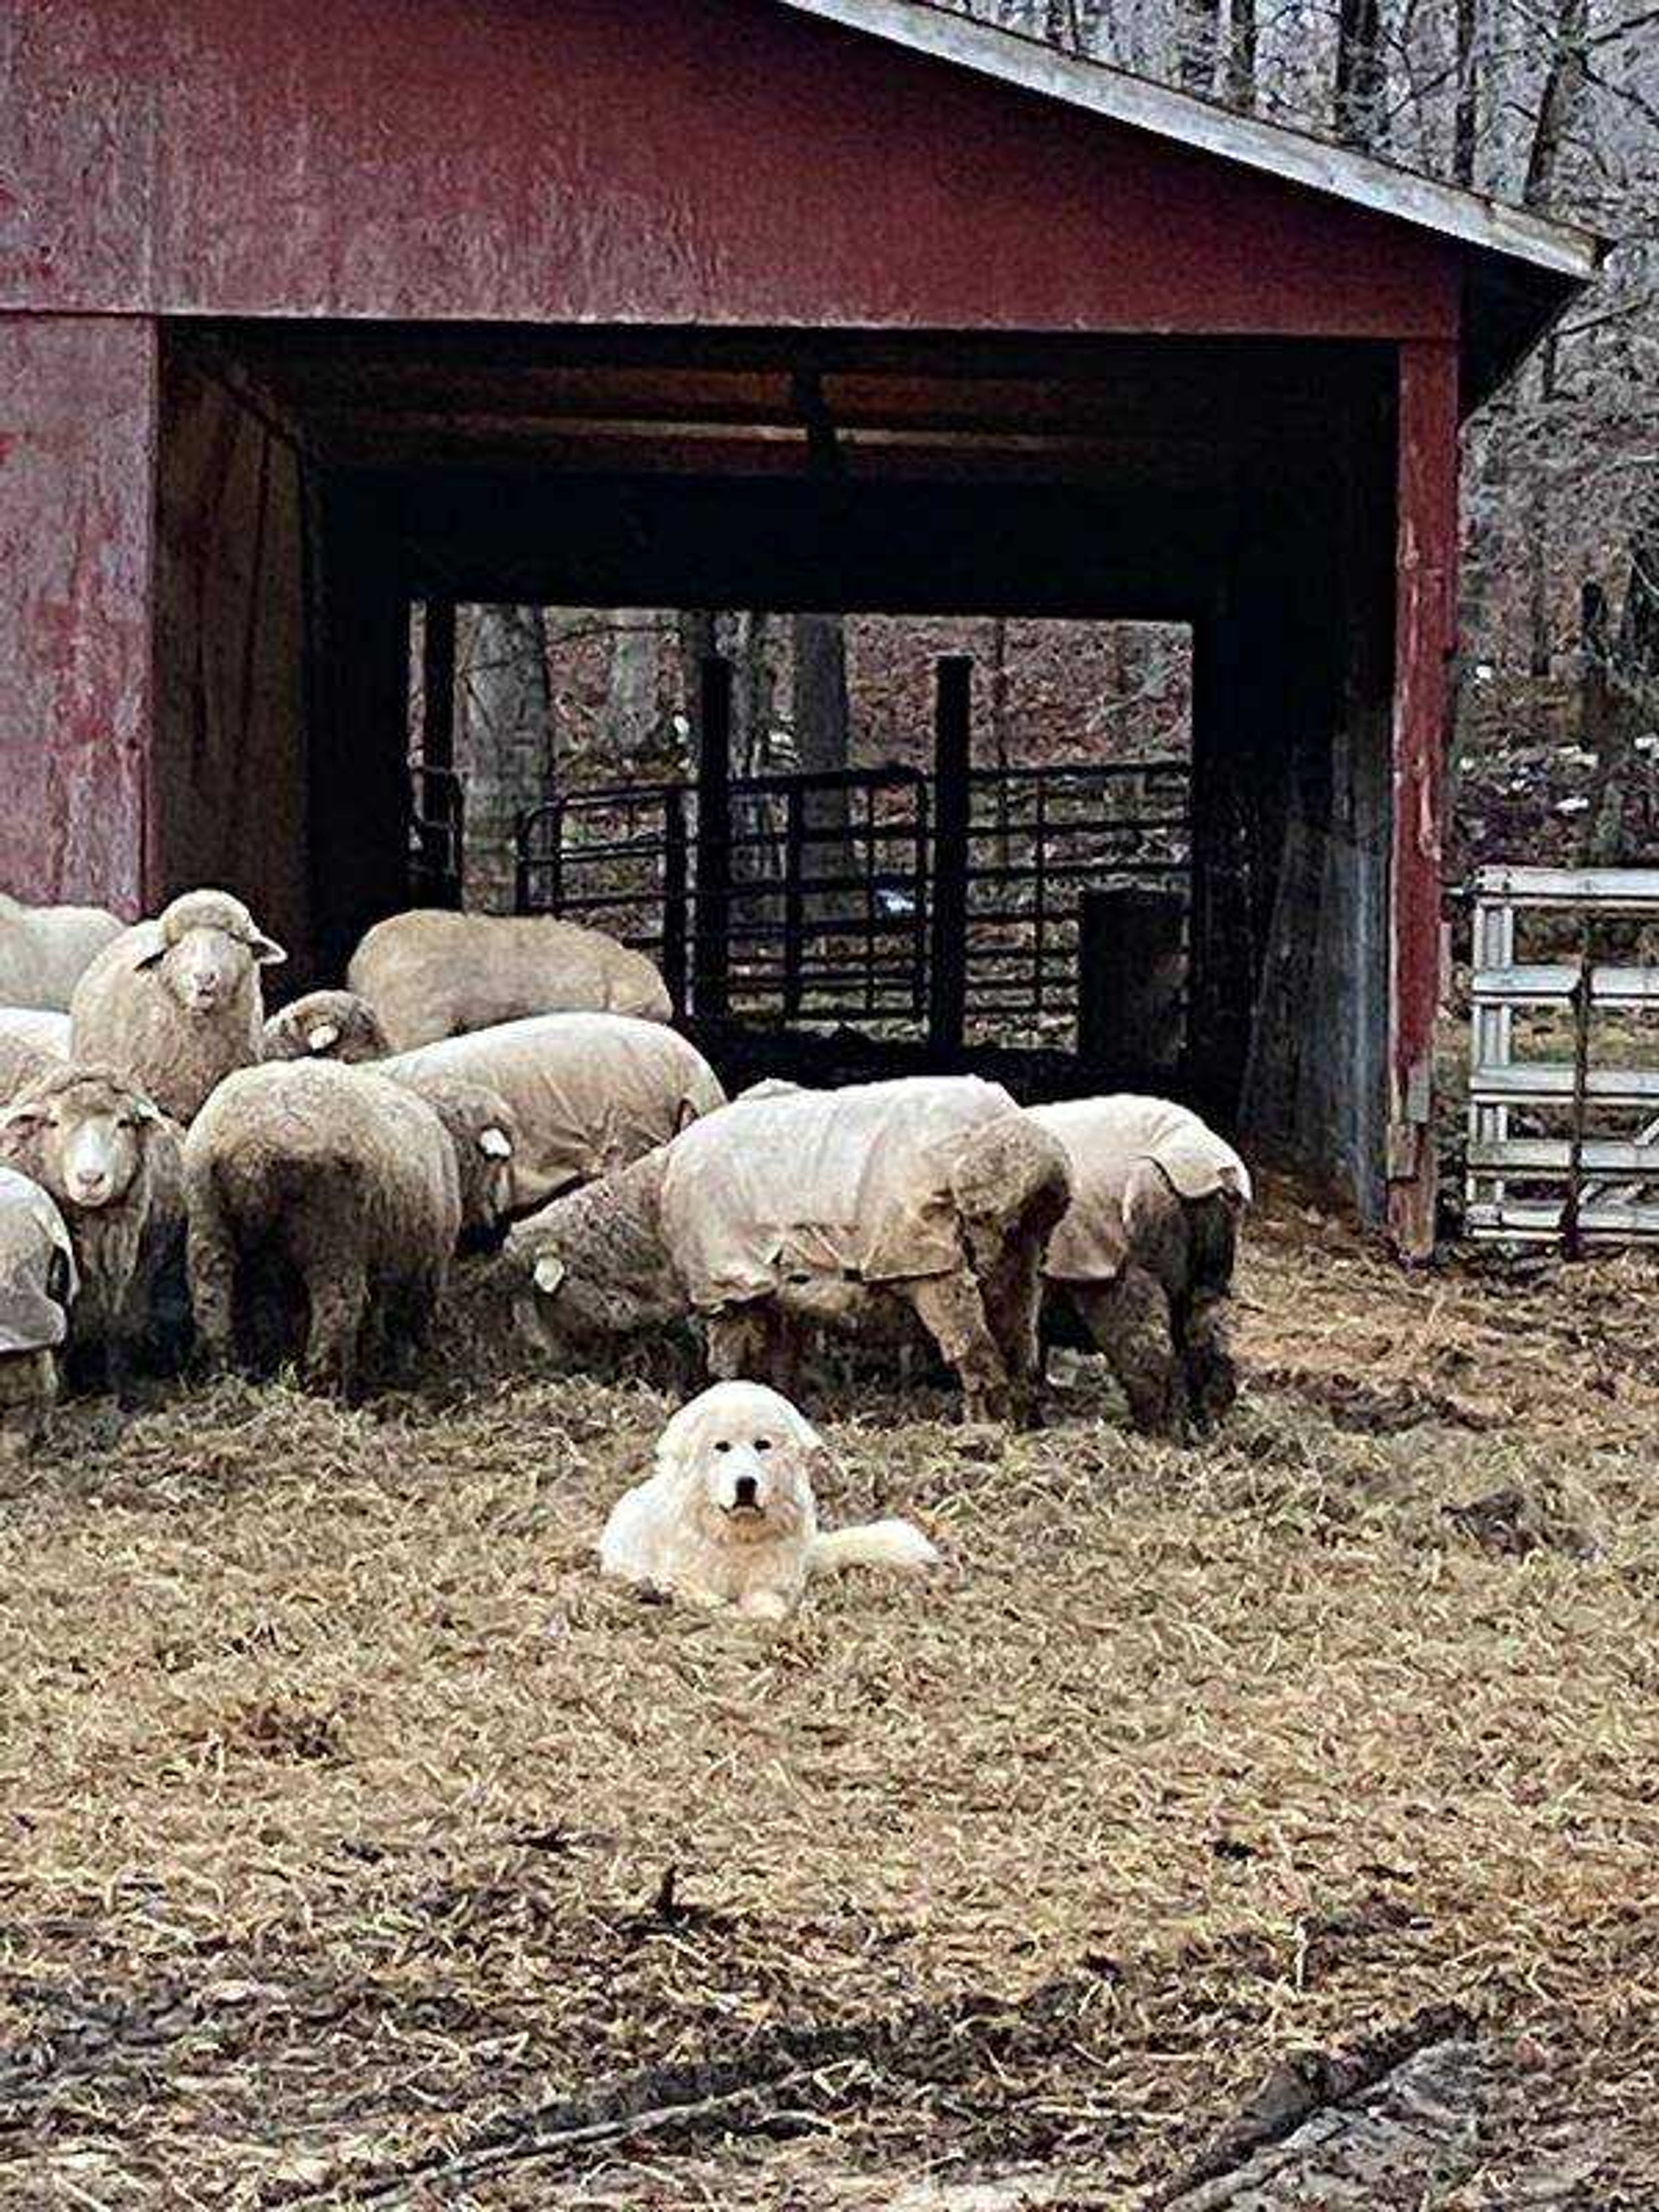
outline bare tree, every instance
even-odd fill
[[[657,728],[660,617],[651,611],[627,610],[617,613],[611,632],[605,713],[606,735],[611,746],[622,760],[635,757],[649,747]]]
[[[1381,44],[1380,0],[1339,0],[1334,87],[1334,121],[1337,136],[1344,143],[1370,149],[1380,143],[1386,76]]]
[[[465,896],[466,904],[504,911],[511,906],[515,861],[514,833],[520,809],[546,794],[552,775],[552,722],[544,613],[539,607],[489,605],[473,609],[463,668],[461,726],[457,730],[457,755],[467,775],[467,815]]]
[[[1226,72],[1226,96],[1231,106],[1248,110],[1255,106],[1257,88],[1258,25],[1256,0],[1232,0],[1230,16],[1230,29]]]

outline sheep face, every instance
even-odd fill
[[[319,991],[304,995],[265,1022],[263,1041],[265,1059],[329,1058],[351,1064],[377,1060],[387,1056],[387,1042],[372,1008],[362,999],[344,991]]]
[[[121,1204],[139,1175],[149,1132],[161,1123],[158,1110],[143,1094],[100,1073],[69,1072],[68,1080],[58,1076],[30,1088],[0,1120],[0,1156],[26,1167],[58,1200],[79,1212],[94,1212]]]
[[[604,1346],[684,1317],[684,1301],[666,1281],[655,1286],[639,1281],[623,1283],[607,1276],[589,1274],[544,1241],[538,1248],[528,1284],[515,1305],[516,1318],[523,1335],[547,1352],[579,1358],[597,1353]]]
[[[493,1231],[512,1203],[514,1161],[519,1141],[518,1126],[511,1108],[498,1093],[482,1085],[452,1081],[420,1087],[444,1125],[455,1152],[462,1200],[464,1231],[474,1235]]]
[[[186,1014],[206,1019],[235,1001],[244,994],[258,967],[279,963],[287,957],[281,947],[258,932],[246,906],[222,893],[196,893],[175,900],[162,914],[161,946],[138,964],[152,972]]]

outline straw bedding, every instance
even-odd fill
[[[417,1391],[350,1410],[229,1382],[117,1426],[98,1404],[68,1409],[53,1455],[1,1505],[0,2206],[161,2206],[891,2205],[901,2179],[1036,2166],[1066,2203],[1140,2205],[1196,2169],[1238,2106],[1287,2055],[1428,2037],[1449,2019],[1489,2045],[1498,2082],[1475,2160],[1425,2203],[1505,2207],[1547,2150],[1571,2203],[1659,2202],[1654,1853],[1659,1844],[1658,1280],[1616,1260],[1528,1287],[1465,1273],[1406,1281],[1336,1224],[1275,1192],[1253,1226],[1241,1286],[1245,1401],[1217,1443],[1187,1455],[1131,1438],[1100,1362],[1065,1365],[1047,1431],[1010,1440],[951,1426],[946,1397],[858,1377],[821,1406],[845,1470],[824,1517],[915,1514],[954,1563],[930,1586],[858,1575],[822,1588],[781,1632],[650,1604],[596,1581],[588,1547],[670,1406],[666,1366],[563,1382],[488,1350],[498,1317],[487,1270],[457,1293],[450,1365]]]

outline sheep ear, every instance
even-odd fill
[[[538,1290],[549,1296],[556,1292],[566,1279],[568,1272],[564,1262],[556,1254],[543,1255],[536,1262],[533,1272],[533,1279]]]
[[[132,962],[135,972],[149,970],[159,965],[170,948],[163,939],[151,951],[143,954]]]
[[[246,941],[257,964],[263,966],[283,963],[288,957],[285,950],[271,939],[255,931]]]
[[[315,1025],[306,1033],[306,1042],[309,1049],[315,1054],[325,1053],[339,1040],[340,1031],[337,1024],[325,1022]]]
[[[506,1160],[511,1158],[513,1152],[512,1142],[507,1133],[498,1127],[491,1125],[482,1130],[477,1139],[478,1149],[485,1157],[498,1160]]]
[[[0,1137],[33,1133],[45,1126],[48,1118],[47,1109],[44,1106],[31,1103],[11,1104],[0,1116]]]

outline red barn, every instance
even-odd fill
[[[1437,994],[1443,729],[1453,631],[1457,429],[1595,268],[1591,237],[908,0],[55,0],[14,10],[0,66],[0,878],[22,895],[94,896],[133,912],[198,879],[235,887],[320,978],[368,920],[405,901],[407,608],[423,598],[1172,617],[1195,637],[1194,989],[1218,1065],[1272,1054],[1284,1135],[1420,1249],[1431,1226],[1430,1043]],[[1225,825],[1244,810],[1260,853],[1295,852],[1313,929],[1276,987],[1271,1036],[1221,888]]]

